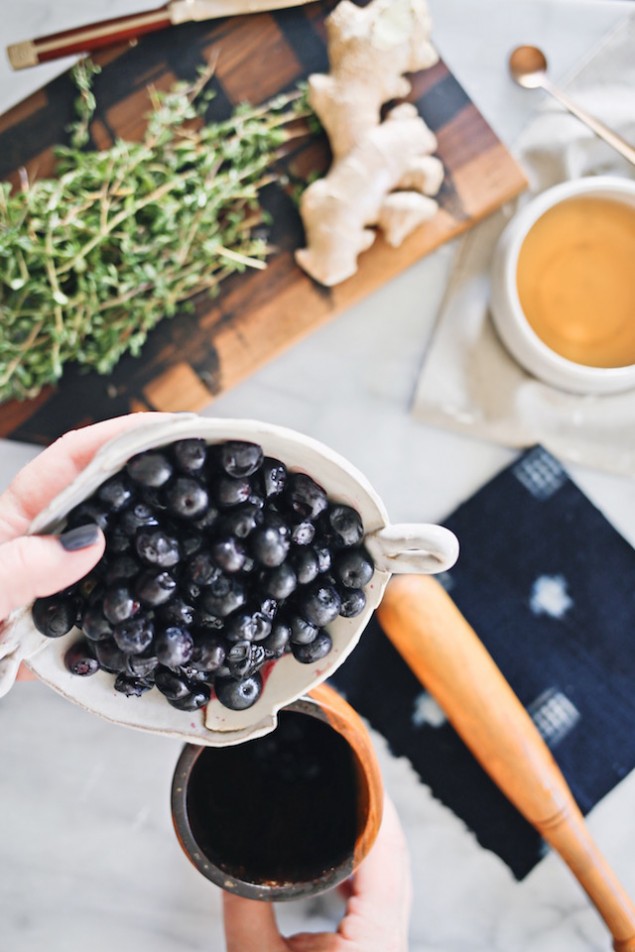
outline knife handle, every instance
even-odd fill
[[[562,774],[532,721],[482,643],[442,586],[430,576],[394,576],[389,583],[377,613],[381,627],[417,678],[436,699],[459,734],[486,771],[508,798],[566,862],[596,907],[612,934],[616,952],[635,952],[635,907],[590,835],[582,815]]]
[[[10,65],[16,70],[25,68],[73,54],[84,54],[100,48],[135,38],[143,34],[163,29],[172,23],[169,11],[169,4],[156,10],[109,19],[82,27],[67,30],[10,45],[7,50]]]

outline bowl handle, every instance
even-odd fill
[[[453,566],[457,559],[459,550],[458,540],[453,532],[441,526],[428,524],[396,524],[386,526],[366,536],[365,545],[379,570],[391,573],[410,574],[436,574],[447,570]]]

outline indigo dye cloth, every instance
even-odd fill
[[[450,572],[438,577],[489,651],[528,712],[559,765],[584,814],[635,767],[635,551],[577,487],[557,460],[540,446],[526,452],[442,522],[460,538],[460,558]],[[354,652],[332,678],[334,685],[388,742],[395,755],[408,757],[423,781],[474,832],[480,845],[500,855],[518,880],[526,876],[545,853],[545,843],[491,781],[392,646],[374,618]]]

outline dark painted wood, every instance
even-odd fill
[[[108,379],[69,367],[57,388],[50,387],[35,400],[0,405],[0,436],[45,445],[71,427],[138,409],[199,410],[264,363],[411,265],[414,261],[471,226],[524,188],[525,176],[443,62],[413,77],[413,100],[439,139],[438,153],[447,171],[440,197],[441,212],[397,249],[388,248],[381,239],[360,258],[359,274],[330,291],[318,285],[294,265],[293,252],[302,243],[302,225],[293,202],[280,186],[268,186],[262,199],[275,218],[271,242],[277,249],[266,270],[229,278],[215,299],[200,295],[193,314],[183,313],[161,322],[151,334],[139,358],[125,357]],[[200,65],[219,55],[215,85],[217,95],[208,109],[210,118],[223,118],[238,101],[261,102],[312,72],[328,69],[323,20],[336,3],[326,0],[302,8],[180,26],[143,37],[135,47],[121,46],[95,55],[104,68],[94,82],[98,108],[92,128],[93,143],[102,149],[117,135],[132,139],[140,137],[149,105],[146,90],[149,83],[166,90],[178,78],[192,79]],[[65,128],[71,120],[75,89],[65,74],[0,118],[0,177],[18,183],[20,166],[32,177],[53,174],[53,146],[65,140]],[[280,168],[291,176],[328,168],[329,150],[326,141],[301,141]]]

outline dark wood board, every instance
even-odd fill
[[[293,251],[303,244],[302,225],[294,203],[281,186],[269,185],[262,200],[274,217],[270,240],[276,249],[265,270],[229,277],[215,299],[199,295],[194,311],[162,321],[150,335],[139,358],[124,357],[109,378],[68,367],[59,386],[46,388],[36,399],[0,405],[0,436],[45,445],[69,428],[139,409],[199,410],[264,363],[410,266],[420,257],[461,233],[526,187],[525,175],[442,61],[430,69],[414,75],[412,99],[438,139],[438,152],[446,172],[437,216],[394,250],[380,239],[360,258],[358,274],[330,290],[315,283],[294,264]],[[130,139],[140,138],[149,106],[147,86],[168,89],[177,78],[194,79],[201,64],[218,56],[211,117],[225,117],[239,101],[262,102],[277,92],[293,88],[299,79],[328,69],[323,20],[335,4],[331,0],[285,11],[184,25],[141,38],[136,46],[118,47],[95,57],[104,68],[95,81],[97,112],[91,129],[94,146],[106,147],[115,135]],[[30,178],[53,174],[53,146],[65,140],[76,91],[68,75],[59,77],[0,118],[0,177],[17,183],[21,166],[26,168]],[[325,141],[305,141],[288,160],[296,168],[326,169],[330,157]]]

